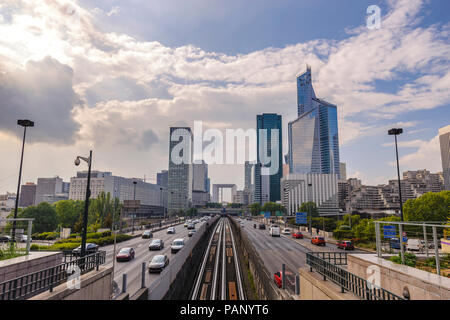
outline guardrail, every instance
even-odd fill
[[[68,280],[69,277],[78,272],[79,272],[79,275],[84,274],[96,268],[98,271],[99,265],[100,265],[105,263],[106,255],[106,251],[99,251],[83,257],[65,262],[59,265],[32,273],[0,283],[0,300],[23,300],[48,290],[52,292],[54,287]]]
[[[364,279],[349,272],[341,267],[337,264],[333,264],[332,262],[340,263],[340,265],[346,265],[347,257],[343,258],[341,255],[346,255],[346,253],[320,252],[310,252],[306,254],[306,262],[310,267],[310,271],[316,270],[320,274],[323,276],[324,280],[330,280],[341,287],[341,293],[348,291],[365,300],[404,300],[403,298],[396,295],[391,292],[379,287]]]

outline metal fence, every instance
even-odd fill
[[[100,265],[105,263],[106,255],[106,251],[99,251],[80,258],[73,259],[73,255],[69,262],[65,262],[56,266],[42,270],[9,280],[0,284],[0,300],[20,300],[27,299],[33,296],[48,290],[52,292],[53,288],[66,281],[78,271],[80,275],[88,272],[96,268],[98,271],[99,265]]]
[[[360,298],[366,300],[404,300],[404,299],[384,289],[379,287],[364,279],[349,272],[338,265],[332,263],[334,262],[341,263],[342,266],[346,258],[340,257],[331,252],[310,252],[306,254],[306,261],[309,266],[311,272],[314,270],[323,276],[324,280],[330,280],[341,287],[341,292],[343,293],[347,291],[351,292]],[[336,253],[342,255],[346,255],[346,253]]]

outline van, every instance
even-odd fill
[[[280,237],[280,230],[279,226],[272,225],[269,230],[269,234],[273,237]]]
[[[408,239],[407,242],[407,250],[412,251],[422,251],[424,246],[419,239]]]

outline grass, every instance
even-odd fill
[[[246,264],[247,274],[253,294],[255,300],[259,300],[258,294],[256,288],[254,281],[254,280],[253,276],[248,267],[248,261],[246,261]]]
[[[0,249],[0,261],[14,258],[26,255],[26,250],[17,248],[14,246],[4,249]]]

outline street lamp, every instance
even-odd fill
[[[308,205],[309,217],[310,215],[309,224],[309,232],[312,237],[312,212],[311,208],[312,202],[311,204],[312,200],[311,194],[312,184],[310,183],[308,183],[308,199],[309,201]]]
[[[400,178],[399,163],[398,154],[397,139],[397,135],[401,134],[403,131],[403,129],[401,128],[395,128],[388,130],[388,135],[394,135],[395,140],[396,158],[397,163],[398,183],[399,193],[400,209],[401,221],[404,221],[403,216],[402,202],[401,185]]]
[[[137,182],[135,181],[133,181],[134,187],[134,206],[133,204],[134,210],[134,214],[132,220],[132,234],[134,234],[134,221],[136,213],[136,186]]]
[[[81,162],[80,159],[88,163],[88,170],[87,183],[86,192],[85,205],[83,219],[82,235],[81,248],[81,257],[85,256],[86,242],[87,233],[88,215],[89,201],[91,193],[90,188],[91,171],[92,157],[92,149],[88,158],[79,156],[78,155],[74,162],[76,166],[79,166]]]
[[[16,197],[14,215],[13,225],[12,232],[12,240],[14,240],[10,243],[13,244],[15,239],[16,220],[17,218],[19,199],[20,191],[21,177],[23,161],[24,149],[25,144],[26,134],[27,127],[34,127],[34,122],[29,120],[18,120],[17,123],[20,126],[24,127],[23,143],[22,148],[21,159],[19,173],[17,192]]]
[[[165,209],[162,196],[163,192],[162,193],[163,189],[164,188],[160,187],[160,205],[162,206],[163,210],[163,216],[165,216]]]

